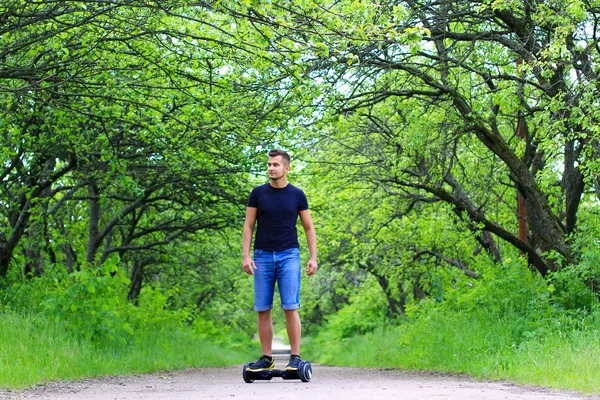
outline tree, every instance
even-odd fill
[[[351,123],[361,123],[361,133],[376,143],[362,152],[369,160],[359,168],[373,168],[378,174],[361,174],[373,183],[403,196],[409,206],[416,202],[444,201],[469,226],[478,242],[498,261],[501,257],[492,235],[502,239],[527,256],[532,267],[544,277],[563,263],[576,263],[578,258],[568,239],[577,229],[577,217],[582,197],[593,190],[597,175],[597,81],[595,64],[598,57],[597,36],[597,7],[587,2],[476,2],[424,1],[361,3],[341,1],[318,4],[298,2],[246,6],[235,2],[224,2],[225,12],[243,16],[261,31],[278,54],[284,54],[288,64],[302,64],[308,88],[316,83],[327,83],[319,100],[323,109],[351,118]],[[516,234],[516,191],[523,196],[527,213],[528,237],[525,241]],[[524,124],[524,140],[517,139],[518,124]]]
[[[173,261],[164,255],[176,244],[192,240],[199,231],[219,230],[241,221],[249,174],[254,170],[257,145],[271,141],[272,129],[285,109],[268,113],[279,100],[279,93],[257,94],[249,90],[257,75],[269,80],[267,70],[248,75],[248,65],[257,67],[250,47],[246,48],[222,39],[231,21],[214,14],[207,5],[190,5],[184,2],[128,2],[43,1],[39,2],[7,2],[1,9],[3,49],[0,54],[1,149],[2,155],[2,235],[0,239],[0,276],[7,276],[11,260],[23,260],[26,274],[43,274],[47,265],[64,264],[71,271],[86,265],[98,266],[114,253],[121,257],[121,266],[131,268],[132,276],[131,298],[140,293],[144,268],[151,265],[156,269]]]

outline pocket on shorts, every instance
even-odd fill
[[[262,250],[258,249],[255,249],[254,252],[254,257],[257,257],[261,255],[262,254]]]

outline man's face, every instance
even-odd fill
[[[269,157],[268,164],[268,171],[269,179],[274,180],[280,179],[286,175],[289,170],[289,165],[285,164],[281,156],[277,156],[273,157]]]

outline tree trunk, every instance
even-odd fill
[[[43,263],[39,238],[39,233],[31,227],[28,229],[25,253],[25,261],[24,272],[26,276],[41,276],[44,270]]]
[[[31,202],[27,198],[21,208],[21,213],[14,223],[13,229],[8,239],[0,240],[0,276],[6,276],[9,268],[11,259],[12,259],[14,250],[25,232],[30,220],[31,212]],[[40,192],[39,188],[35,188],[31,194],[31,198],[38,197]]]
[[[127,296],[127,300],[136,302],[140,295],[143,283],[144,271],[144,264],[138,261],[134,261],[131,273],[131,282]]]
[[[422,286],[420,279],[420,275],[419,277],[418,275],[413,284],[413,295],[415,300],[422,300],[426,298],[429,294],[424,290],[423,285]]]
[[[564,172],[561,184],[565,193],[565,229],[568,235],[575,230],[577,222],[577,212],[585,186],[583,176],[577,165],[580,150],[576,148],[576,144],[574,140],[570,140],[565,144],[564,165]]]
[[[88,242],[86,248],[86,261],[91,264],[93,263],[101,243],[99,236],[99,225],[101,210],[100,212],[99,194],[99,190],[96,184],[92,182],[88,184],[89,206]]]

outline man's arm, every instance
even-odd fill
[[[253,276],[253,272],[256,267],[253,260],[250,256],[250,251],[252,240],[253,233],[257,215],[257,208],[253,207],[247,207],[242,240],[243,261],[242,265],[243,271]]]
[[[298,212],[305,232],[308,248],[309,248],[310,258],[307,264],[306,271],[307,275],[312,275],[316,273],[318,268],[317,257],[317,248],[316,233],[309,209]]]

